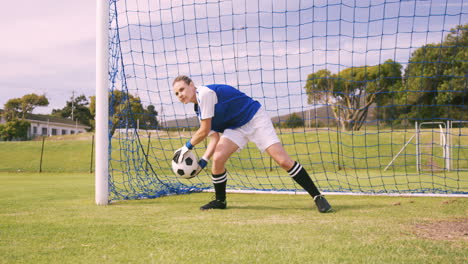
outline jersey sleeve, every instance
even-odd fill
[[[200,119],[203,120],[208,118],[212,118],[214,115],[215,109],[215,105],[218,101],[218,99],[215,92],[207,87],[203,86],[197,88],[197,99],[199,106],[200,115]]]

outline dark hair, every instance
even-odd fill
[[[183,81],[188,85],[193,82],[188,76],[183,75],[179,75],[179,76],[175,78],[172,84],[174,86],[175,83],[181,81]]]

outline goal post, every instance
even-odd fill
[[[95,183],[95,201],[97,205],[107,205],[109,200],[109,195],[108,191],[109,187],[108,178],[109,173],[108,166],[109,152],[108,125],[109,120],[108,115],[108,97],[109,81],[108,83],[109,69],[108,65],[109,57],[109,43],[108,39],[109,23],[109,0],[96,0],[96,60],[96,107],[95,124],[96,134]]]
[[[169,195],[211,191],[212,185],[209,169],[190,180],[178,178],[171,170],[171,159],[174,151],[182,146],[200,126],[192,105],[182,105],[172,93],[172,80],[179,75],[189,75],[197,85],[223,83],[233,86],[260,102],[270,117],[287,152],[307,170],[318,187],[326,193],[388,195],[468,195],[468,169],[467,128],[458,123],[456,144],[452,144],[449,127],[443,135],[439,129],[422,134],[418,125],[424,122],[445,123],[468,119],[467,59],[468,37],[468,15],[465,2],[456,0],[429,1],[417,0],[340,1],[336,0],[250,0],[182,0],[160,1],[136,0],[97,0],[96,49],[96,204],[103,205],[115,200],[154,198]],[[233,192],[248,193],[297,193],[302,191],[285,172],[252,144],[248,144],[242,151],[234,153],[227,164],[228,177],[227,188]],[[203,155],[207,142],[202,142],[193,150],[199,158]],[[419,142],[429,142],[422,147]]]

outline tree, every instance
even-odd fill
[[[398,100],[398,104],[403,106],[398,113],[401,119],[434,119],[445,118],[463,120],[467,120],[468,115],[466,105],[468,101],[467,77],[468,69],[468,51],[465,46],[468,46],[468,23],[451,30],[442,43],[425,45],[413,52],[410,59],[404,75],[404,80]]]
[[[141,128],[151,129],[155,129],[159,127],[159,123],[157,119],[158,113],[153,105],[149,105],[144,111],[144,112],[136,117],[140,119],[139,123]]]
[[[304,88],[307,92],[309,104],[319,104],[331,105],[334,116],[338,121],[343,129],[350,131],[358,131],[364,123],[367,117],[370,106],[374,103],[378,102],[377,98],[383,98],[389,95],[385,92],[394,90],[401,80],[402,65],[391,60],[387,60],[384,64],[373,66],[354,67],[345,69],[337,74],[333,74],[327,70],[320,70],[314,73],[308,75],[306,85]]]
[[[20,98],[16,98],[8,100],[6,104],[5,102],[4,109],[5,113],[4,114],[7,121],[14,120],[18,118],[24,119],[26,114],[31,113],[36,107],[41,106],[48,106],[49,102],[45,95],[40,96],[36,94],[32,93],[33,94],[27,94]]]
[[[4,105],[4,112],[3,114],[6,120],[8,121],[18,119],[20,115],[21,109],[21,98],[15,98],[13,99],[9,99]]]
[[[69,101],[67,101],[65,107],[61,109],[52,109],[52,115],[63,118],[73,118],[73,120],[78,120],[82,124],[93,127],[91,121],[93,119],[93,115],[91,113],[89,106],[89,102],[85,95],[81,95],[77,97],[71,97]]]
[[[30,126],[30,122],[23,120],[22,120],[17,119],[6,122],[5,124],[0,125],[0,139],[9,141],[14,139],[25,140],[27,139],[27,133]]]
[[[135,97],[128,93],[117,90],[113,90],[115,91],[109,93],[109,110],[110,108],[109,118],[111,122],[109,129],[112,136],[117,128],[135,128],[137,118],[135,118],[135,114],[140,114],[144,112],[144,110],[139,97]],[[95,117],[96,111],[96,100],[95,96],[91,96],[90,111],[94,118]]]
[[[30,126],[30,123],[24,120],[26,114],[31,113],[36,107],[41,106],[47,106],[49,103],[48,99],[43,95],[40,96],[36,94],[32,93],[33,94],[27,94],[20,98],[14,98],[7,101],[4,106],[4,116],[7,121],[5,124],[0,126],[0,137],[4,140],[9,140],[18,139],[22,140],[27,139],[27,133]]]
[[[290,115],[285,122],[284,126],[287,128],[291,128],[302,127],[304,126],[304,121],[298,114],[294,113]]]

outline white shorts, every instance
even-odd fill
[[[250,121],[244,125],[238,128],[234,129],[226,129],[223,133],[222,137],[225,137],[232,141],[239,147],[239,151],[244,148],[246,144],[250,141],[256,144],[257,148],[262,152],[263,152],[270,146],[276,143],[280,142],[272,123],[270,118],[262,106]]]

